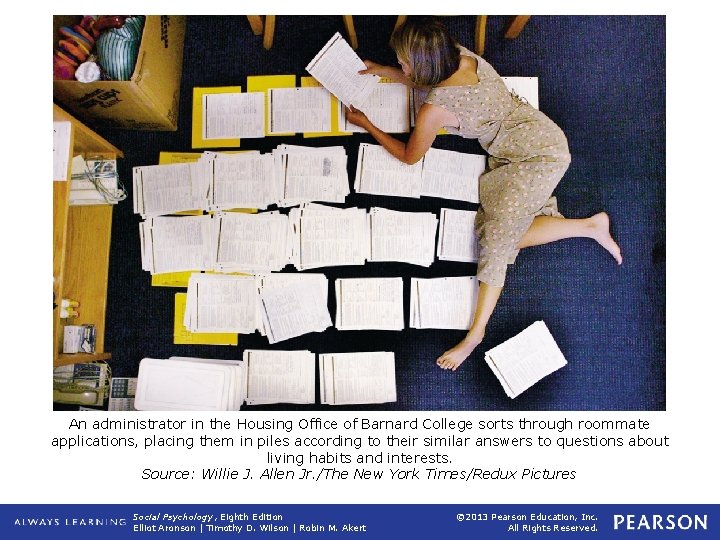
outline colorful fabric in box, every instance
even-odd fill
[[[93,49],[96,39],[100,33],[97,27],[95,18],[91,16],[84,16],[80,23],[71,27],[67,26],[59,28],[58,32],[62,38],[59,42],[53,57],[53,70],[54,79],[61,79],[65,80],[74,79],[76,68],[87,59]]]
[[[132,16],[125,19],[125,24],[121,27],[102,32],[96,43],[98,60],[105,73],[113,80],[130,80],[134,70],[145,20],[145,16]]]

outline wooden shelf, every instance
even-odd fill
[[[62,298],[69,298],[79,302],[77,318],[64,320],[59,317],[60,307],[53,308],[53,365],[60,365],[110,359],[110,354],[104,352],[105,318],[112,217],[112,205],[69,206],[69,181],[53,181],[53,290],[55,303],[59,305]],[[53,121],[67,121],[71,123],[71,138],[69,162],[79,153],[87,157],[102,155],[110,159],[116,159],[123,156],[122,152],[58,106],[53,104]],[[96,354],[61,354],[64,324],[95,324],[97,333]]]

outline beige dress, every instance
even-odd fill
[[[446,128],[448,132],[467,138],[476,138],[489,155],[488,170],[479,179],[479,193],[480,207],[475,221],[479,253],[477,276],[479,280],[493,286],[500,286],[504,284],[507,265],[513,263],[518,253],[518,243],[537,215],[558,215],[555,198],[551,194],[569,166],[571,160],[566,137],[560,128],[546,116],[509,91],[493,67],[480,57],[461,47],[461,54],[477,59],[478,83],[472,85],[437,87],[431,89],[425,101],[450,111],[458,118],[459,128]]]

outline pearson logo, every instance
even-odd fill
[[[687,514],[678,515],[670,514],[641,514],[637,515],[633,514],[613,514],[614,530],[708,530],[708,521],[707,514],[700,515],[696,514],[691,515]]]

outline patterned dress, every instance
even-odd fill
[[[472,85],[436,87],[430,90],[425,101],[450,111],[458,118],[459,128],[446,128],[448,132],[467,138],[476,138],[489,155],[488,170],[479,179],[479,194],[480,206],[476,220],[476,230],[479,252],[477,275],[478,280],[497,287],[504,285],[507,265],[513,263],[517,255],[519,242],[537,215],[559,215],[555,199],[551,194],[569,166],[571,160],[566,137],[560,128],[546,116],[509,91],[493,67],[480,57],[461,47],[461,54],[476,58],[478,82]]]

